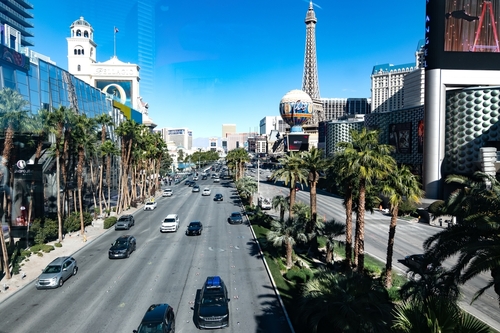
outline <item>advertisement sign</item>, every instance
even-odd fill
[[[389,144],[395,147],[395,153],[406,154],[411,154],[411,122],[407,122],[409,123],[405,123],[393,124],[389,125]]]
[[[288,152],[289,151],[308,151],[309,149],[308,138],[309,140],[309,134],[295,134],[289,133],[286,139],[287,147]]]
[[[425,48],[424,52],[425,60],[424,66],[428,69],[440,68],[445,69],[500,70],[500,44],[499,40],[500,24],[500,2],[496,1],[472,0],[427,0],[426,5],[425,38]]]

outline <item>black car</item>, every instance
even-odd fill
[[[205,174],[203,177],[202,175],[202,180],[207,180],[207,176]]]
[[[228,223],[233,224],[242,224],[243,222],[243,217],[241,213],[239,212],[233,212],[228,219]]]
[[[137,330],[133,330],[134,333],[147,333],[151,332],[166,333],[175,333],[175,315],[173,309],[169,304],[164,303],[162,304],[154,304],[149,307],[144,316]]]
[[[223,195],[219,193],[215,195],[213,200],[216,201],[223,201]]]
[[[188,226],[186,231],[186,235],[201,235],[203,228],[203,226],[201,222],[199,221],[192,221],[194,222],[190,222]]]
[[[433,268],[433,266],[430,260],[423,254],[415,254],[413,255],[405,256],[404,263],[409,269],[410,270],[416,273],[425,273],[429,271]]]
[[[110,245],[112,245],[110,249],[108,254],[110,259],[119,258],[128,258],[132,252],[136,250],[136,240],[134,236],[129,235],[125,235],[118,238],[115,242]]]
[[[197,186],[196,183],[197,182],[191,181],[189,185],[189,187],[193,187]]]
[[[207,277],[206,281],[201,290],[197,305],[196,319],[198,328],[203,329],[214,329],[228,327],[229,325],[229,307],[228,305],[229,299],[226,286],[222,279],[218,276]]]
[[[190,180],[186,180],[184,184],[184,185],[188,185],[191,186],[192,181]]]
[[[124,215],[120,217],[115,224],[115,230],[123,230],[123,229],[127,230],[131,227],[135,225],[135,221],[133,215]]]

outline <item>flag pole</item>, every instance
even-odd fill
[[[116,58],[116,30],[117,30],[115,26],[114,28],[114,58]]]

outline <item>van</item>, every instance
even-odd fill
[[[177,231],[179,227],[179,218],[177,214],[168,214],[163,220],[160,228],[160,232],[168,232],[170,231],[177,232]]]

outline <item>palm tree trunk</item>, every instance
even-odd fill
[[[59,154],[60,154],[58,150],[56,150],[56,184],[57,188],[56,190],[56,194],[57,202],[56,200],[57,207],[58,229],[58,241],[61,242],[63,241],[63,235],[62,231],[63,231],[61,207],[60,188],[60,171],[61,173]]]
[[[7,249],[3,232],[3,228],[0,222],[0,239],[2,254],[2,262],[3,270],[7,279],[11,279],[11,274],[9,266],[9,261]]]
[[[289,214],[289,218],[293,218],[293,207],[295,203],[295,194],[296,196],[295,186],[289,185],[291,186],[290,191],[290,201]]]
[[[292,257],[293,249],[292,245],[290,241],[287,241],[285,247],[286,245],[286,262],[287,268],[291,268],[293,264]]]
[[[396,230],[397,222],[398,210],[398,206],[394,206],[391,210],[391,218],[389,232],[388,244],[387,248],[386,267],[385,284],[386,288],[392,288],[392,266],[393,250]]]
[[[326,256],[325,260],[327,264],[331,263],[333,260],[333,242],[327,241],[326,248]]]
[[[85,152],[83,147],[79,147],[78,150],[77,176],[77,188],[79,207],[79,214],[80,218],[81,228],[80,235],[84,236],[85,229],[83,212],[82,199],[82,194],[83,178],[82,173],[83,175],[83,166],[85,154],[84,155]],[[76,202],[75,205],[76,207]]]
[[[362,273],[364,270],[364,224],[365,208],[366,186],[366,179],[361,178],[359,182],[360,183],[359,190],[359,197],[357,217],[356,230],[356,247],[358,258],[358,262],[357,271]]]
[[[353,190],[351,185],[347,185],[345,193],[346,193],[345,205],[346,207],[346,232],[345,253],[347,268],[350,270],[352,266],[352,206],[353,202],[352,191]]]

